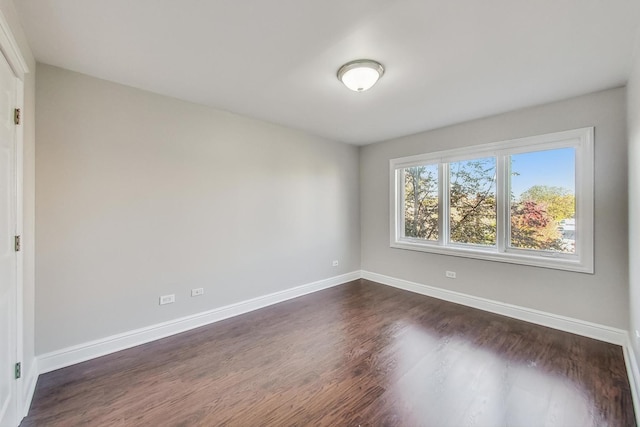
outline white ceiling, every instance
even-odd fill
[[[625,84],[630,70],[633,49],[640,20],[640,0],[83,0],[15,0],[36,60],[93,76],[292,127],[340,141],[364,144]],[[360,58],[379,60],[386,68],[385,76],[369,92],[355,93],[345,88],[336,78],[336,71],[344,62]]]

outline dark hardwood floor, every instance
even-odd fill
[[[635,426],[630,390],[621,347],[360,280],[200,328],[40,376],[31,410],[21,426],[307,426]]]

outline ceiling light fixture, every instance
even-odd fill
[[[337,73],[338,79],[348,88],[354,91],[361,92],[370,89],[384,73],[384,67],[376,61],[365,59],[362,59],[349,62],[340,67]]]

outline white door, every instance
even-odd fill
[[[16,130],[14,120],[14,110],[17,98],[16,94],[17,86],[16,77],[2,54],[0,52],[0,426],[14,427],[18,424],[17,397],[17,387],[15,377],[15,366],[17,355],[17,259],[14,243],[14,237],[16,230],[17,189],[16,182]]]

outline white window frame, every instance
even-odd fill
[[[390,246],[394,248],[412,250],[479,259],[594,274],[594,127],[578,129],[479,145],[400,158],[390,159]],[[509,155],[562,148],[575,148],[576,243],[574,255],[557,252],[514,248],[509,246],[510,236],[510,172]],[[497,217],[496,246],[487,247],[449,242],[449,163],[484,157],[496,157],[496,189]],[[438,163],[439,170],[438,181],[439,195],[438,224],[438,240],[429,241],[404,236],[404,182],[401,171],[405,168]]]

